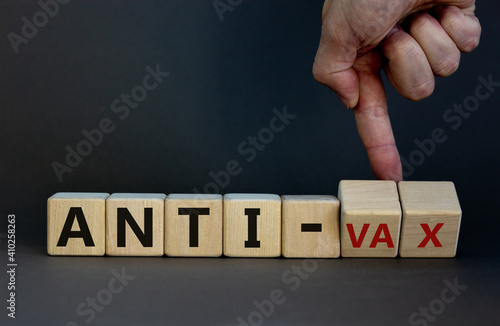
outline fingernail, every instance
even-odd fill
[[[389,38],[398,31],[400,30],[400,27],[397,25],[395,25],[389,32],[386,36],[385,39],[388,39]]]

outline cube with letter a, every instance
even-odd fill
[[[47,250],[49,255],[97,256],[103,256],[105,253],[105,201],[109,194],[107,193],[95,193],[61,192],[55,194],[48,199],[47,204]]]
[[[392,181],[362,181],[342,180],[339,185],[339,191],[338,195],[341,202],[341,257],[396,257],[398,250],[401,216],[401,210],[396,183]]]
[[[454,184],[451,182],[409,182],[401,181],[398,186],[403,214],[402,230],[399,253],[401,257],[454,257],[456,253],[462,213]]]

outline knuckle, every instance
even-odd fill
[[[371,118],[377,118],[386,117],[388,114],[388,110],[387,106],[381,105],[377,105],[373,106],[369,106],[363,107],[361,106],[356,109],[359,114],[370,117]]]
[[[415,53],[417,50],[416,44],[409,39],[406,39],[391,43],[390,52],[392,52],[392,55],[395,56],[407,57]]]
[[[455,31],[461,29],[464,25],[466,23],[462,11],[458,8],[454,6],[449,6],[445,8],[445,14],[441,23],[445,29],[451,31]]]
[[[449,16],[447,20],[443,23],[443,27],[448,31],[452,33],[456,32],[456,31],[460,30],[463,25],[463,21],[460,16],[454,15],[453,16]]]
[[[429,21],[430,17],[428,14],[424,13],[420,13],[415,15],[410,24],[410,33],[414,33],[421,30],[426,29],[429,27]]]

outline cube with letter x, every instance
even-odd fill
[[[407,182],[401,181],[398,186],[403,214],[402,231],[400,245],[400,257],[455,257],[457,246],[462,213],[455,188],[453,182]]]

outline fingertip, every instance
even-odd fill
[[[315,79],[322,84],[326,86],[335,93],[343,104],[345,106],[349,109],[355,108],[359,100],[359,78],[357,72],[352,67],[343,71],[337,72],[325,72],[315,66],[313,69],[313,74]]]
[[[465,11],[455,6],[444,6],[439,13],[438,18],[442,26],[455,42],[460,51],[465,52],[471,52],[479,45],[481,34],[481,25],[478,18],[475,16],[473,11]]]
[[[398,182],[403,181],[403,177],[401,169],[397,169],[393,171],[386,171],[376,175],[376,178],[379,180],[391,180],[397,182],[395,183],[400,183]]]
[[[402,181],[403,179],[402,167],[400,158],[397,150],[394,146],[394,149],[383,153],[370,153],[373,155],[369,155],[370,161],[371,166],[376,178],[380,180],[392,180],[396,182]]]
[[[352,97],[349,99],[344,97],[338,93],[337,94],[337,95],[339,99],[347,109],[354,109],[356,106],[359,100],[359,94],[354,94],[354,97]]]

